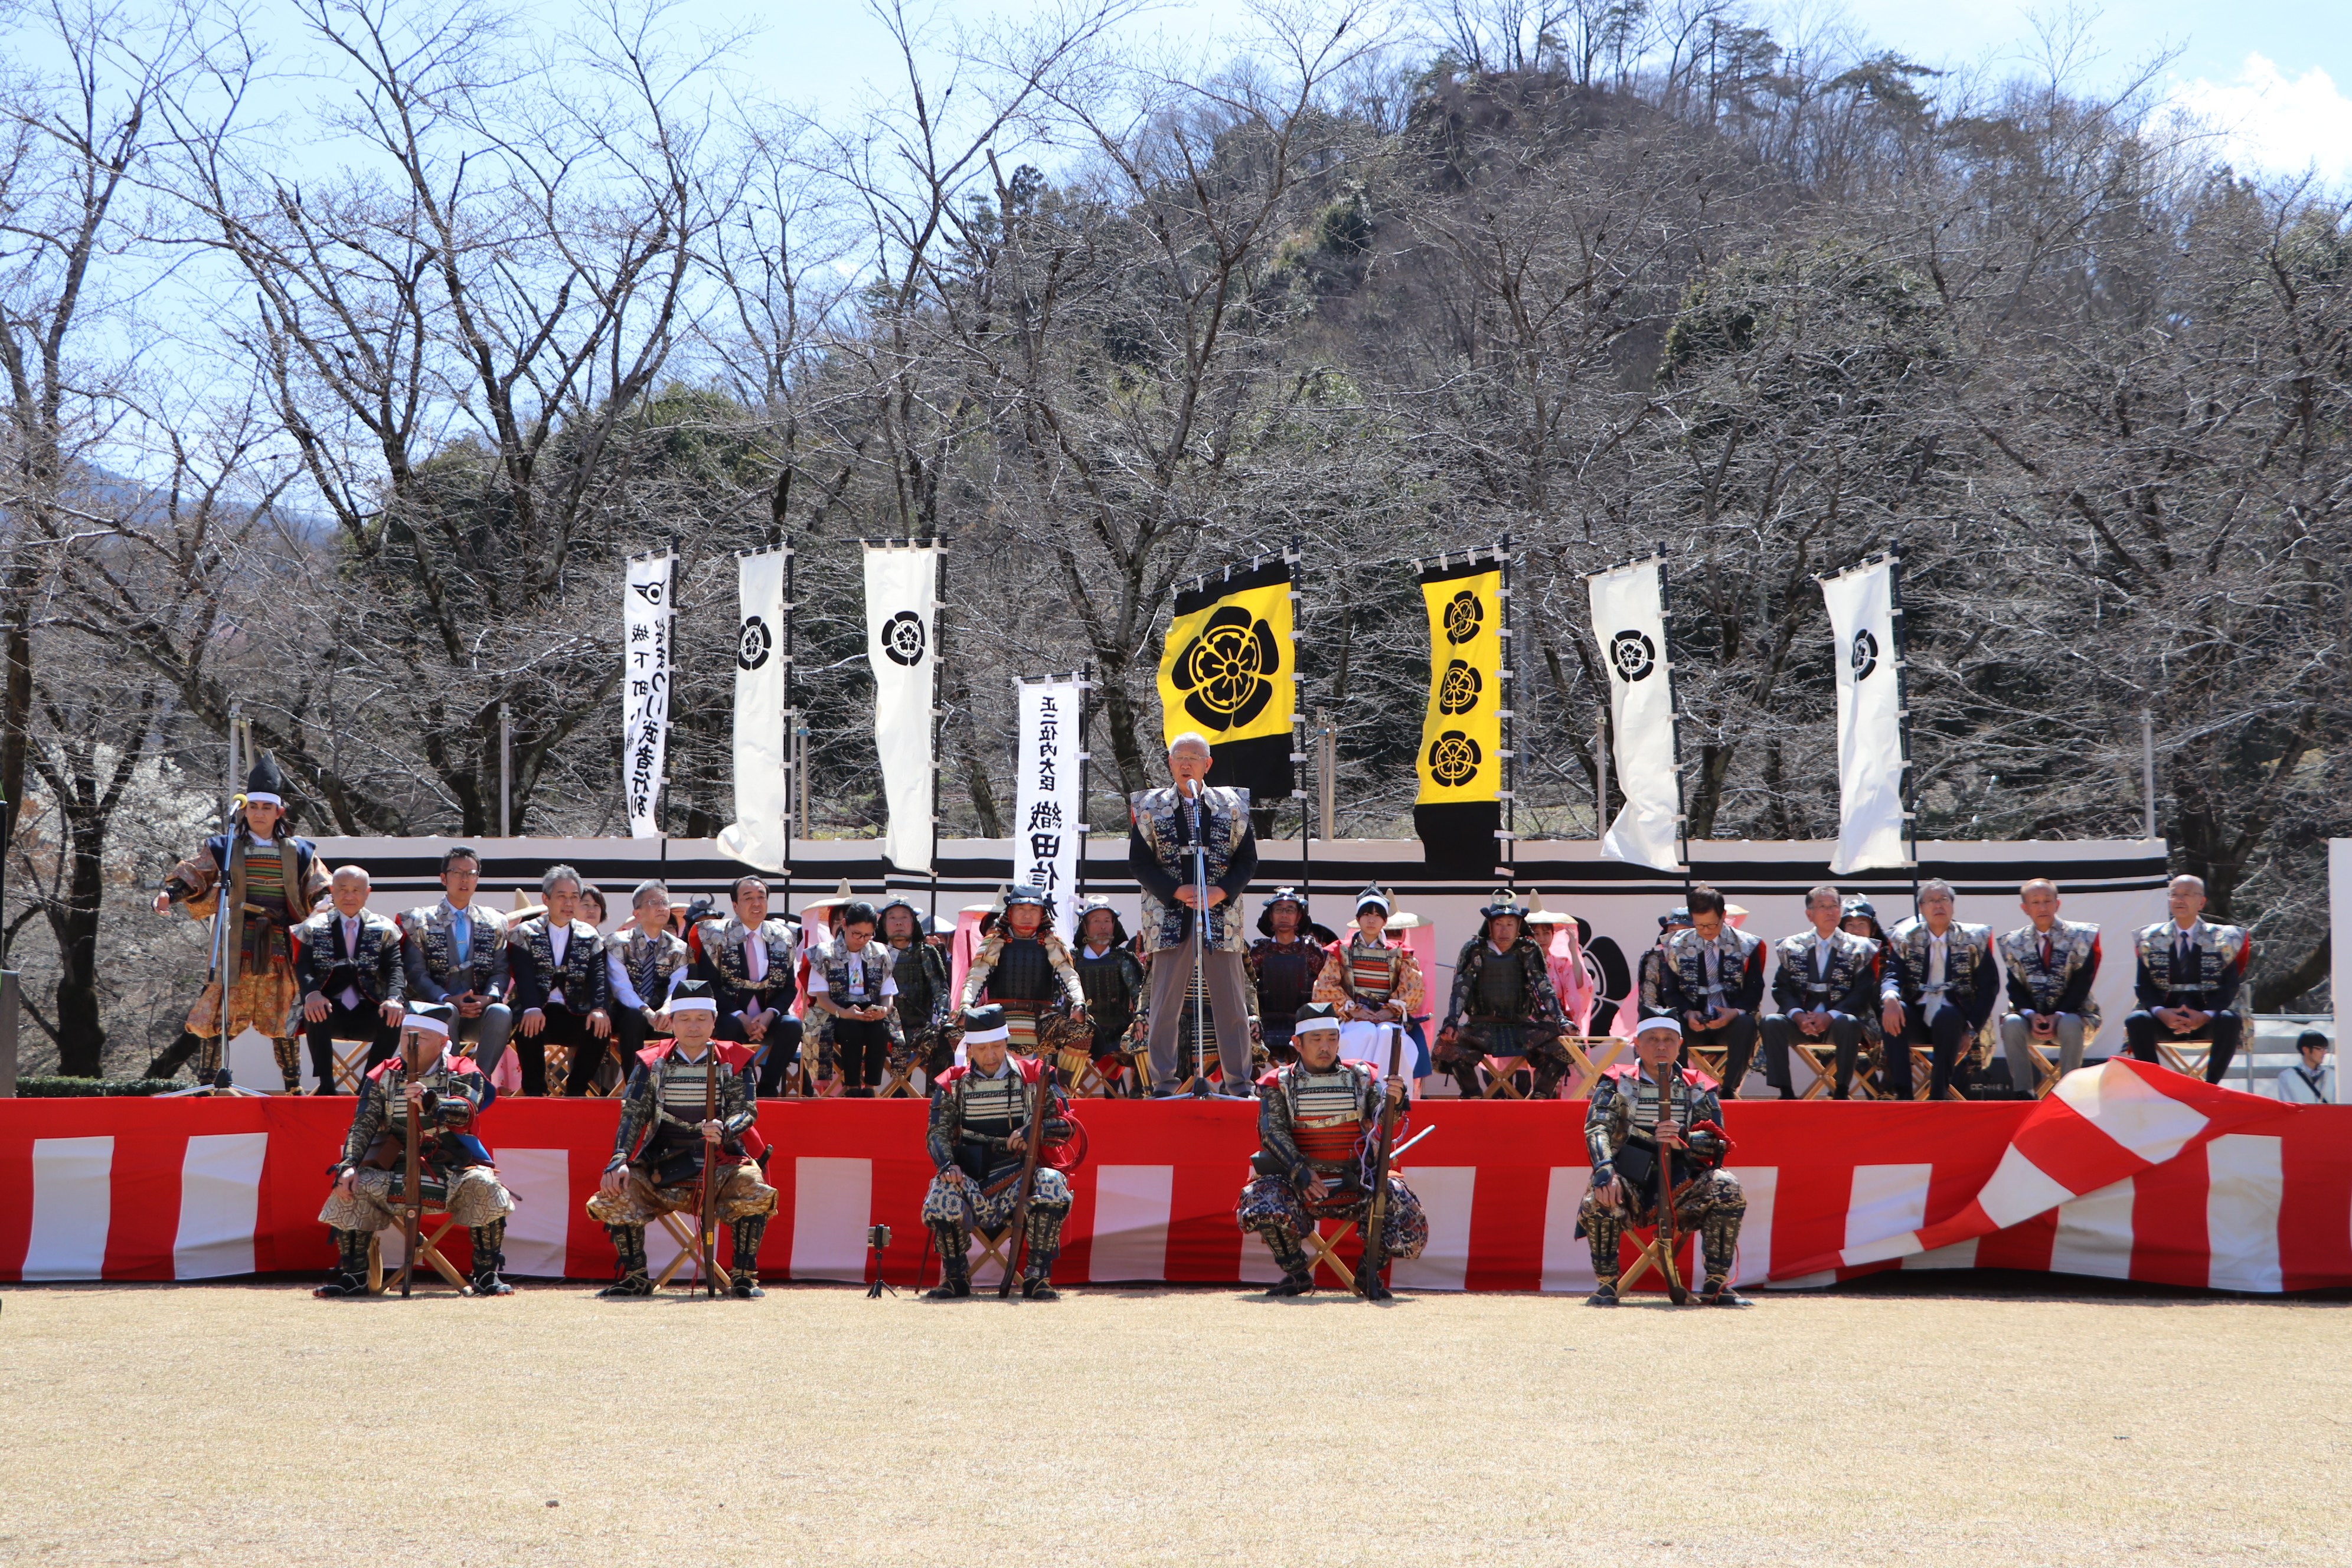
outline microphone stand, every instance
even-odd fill
[[[1192,989],[1195,1054],[1192,1090],[1196,1098],[1211,1098],[1206,1047],[1209,1000],[1205,979],[1205,929],[1208,912],[1203,800],[1205,786],[1195,782],[1189,798],[1193,840],[1193,885],[1195,899],[1192,917],[1193,942]]]

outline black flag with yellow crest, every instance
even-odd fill
[[[1177,592],[1158,676],[1166,741],[1192,731],[1207,738],[1214,758],[1209,783],[1249,789],[1254,801],[1268,804],[1288,798],[1294,787],[1292,726],[1297,704],[1292,580],[1288,563],[1279,555],[1220,577],[1206,577]]]
[[[1445,871],[1485,876],[1496,867],[1504,771],[1501,712],[1507,704],[1501,678],[1503,646],[1502,552],[1473,551],[1467,559],[1426,564],[1418,575],[1429,619],[1431,647],[1429,689],[1417,766],[1421,781],[1413,817],[1428,865]]]

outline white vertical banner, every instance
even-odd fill
[[[1835,641],[1841,833],[1830,870],[1840,877],[1864,868],[1906,867],[1910,863],[1903,795],[1905,764],[1900,644],[1895,625],[1894,559],[1882,558],[1820,580]]]
[[[792,553],[788,546],[738,555],[740,618],[734,691],[733,771],[736,820],[719,832],[718,842],[727,856],[768,872],[782,872],[789,857],[791,806],[784,716],[789,667],[784,637],[784,574]]]
[[[1013,884],[1044,886],[1054,897],[1054,928],[1066,941],[1073,938],[1073,898],[1084,841],[1084,811],[1080,790],[1083,685],[1071,679],[1017,685],[1018,752]]]
[[[883,850],[894,869],[928,873],[932,857],[934,657],[939,549],[933,543],[867,543],[864,558],[870,664],[876,682],[875,723],[887,816]]]
[[[1625,803],[1602,838],[1602,853],[1612,858],[1664,870],[1680,871],[1679,821],[1681,812],[1675,708],[1663,597],[1664,558],[1655,557],[1588,576],[1592,627],[1609,673],[1615,774]]]
[[[671,573],[674,557],[667,552],[628,561],[624,597],[625,673],[622,687],[625,710],[624,781],[627,818],[632,837],[658,837],[655,811],[664,781],[671,672]]]

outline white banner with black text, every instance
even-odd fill
[[[1841,830],[1831,870],[1840,877],[1859,869],[1904,867],[1909,863],[1904,797],[1905,754],[1898,635],[1895,622],[1895,562],[1881,558],[1821,582],[1835,640]]]
[[[1664,608],[1664,560],[1654,558],[1588,576],[1592,625],[1609,674],[1615,773],[1625,803],[1602,837],[1602,852],[1612,858],[1664,870],[1680,870],[1679,824],[1681,811],[1675,705]]]
[[[624,784],[626,813],[631,837],[659,837],[656,812],[664,780],[671,672],[671,573],[674,556],[665,553],[632,559],[627,563],[624,599],[625,673],[622,685],[625,710]]]
[[[1081,772],[1083,687],[1078,681],[1022,682],[1017,689],[1018,757],[1015,795],[1015,824],[1013,886],[1042,886],[1052,895],[1055,929],[1066,940],[1073,936],[1074,897],[1085,840]]]
[[[785,574],[791,552],[787,546],[738,555],[740,618],[734,689],[733,770],[736,820],[720,832],[719,841],[730,856],[767,872],[783,872],[789,857],[792,802],[786,748],[789,661],[785,641]]]
[[[876,681],[875,724],[887,817],[884,839],[885,854],[895,870],[929,872],[933,850],[933,723],[938,547],[926,542],[866,544],[864,558],[870,666]]]

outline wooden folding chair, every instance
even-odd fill
[[[655,1291],[666,1289],[680,1270],[691,1261],[695,1266],[695,1277],[687,1284],[689,1294],[701,1284],[700,1244],[689,1217],[676,1212],[666,1212],[659,1216],[659,1224],[678,1242],[679,1251],[654,1281]]]
[[[2159,1037],[2157,1043],[2159,1062],[2182,1075],[2204,1079],[2210,1058],[2213,1043],[2209,1039],[2171,1040]]]
[[[1737,1096],[1738,1086],[1724,1081],[1729,1048],[1727,1045],[1689,1045],[1686,1048],[1689,1064],[1717,1081],[1724,1099]]]
[[[1338,1278],[1343,1289],[1353,1290],[1355,1287],[1355,1273],[1339,1258],[1338,1247],[1355,1232],[1355,1221],[1349,1220],[1340,1222],[1339,1228],[1328,1237],[1323,1235],[1320,1221],[1301,1240],[1302,1247],[1307,1251],[1310,1259],[1309,1277],[1311,1280],[1316,1266],[1327,1267]]]
[[[925,1098],[912,1081],[921,1067],[919,1058],[909,1057],[903,1065],[884,1062],[885,1082],[876,1090],[874,1098],[883,1100],[898,1097],[919,1099]]]
[[[1500,1059],[1513,1063],[1508,1071],[1498,1071],[1493,1065],[1497,1058],[1489,1056],[1480,1058],[1477,1070],[1485,1077],[1486,1086],[1482,1098],[1491,1100],[1502,1095],[1513,1100],[1528,1100],[1528,1094],[1519,1089],[1516,1080],[1520,1072],[1528,1072],[1532,1088],[1532,1071],[1525,1058],[1505,1058]]]
[[[360,1092],[366,1072],[366,1058],[372,1045],[369,1040],[349,1041],[337,1040],[330,1042],[332,1058],[332,1093],[355,1095]]]
[[[1563,1036],[1562,1043],[1570,1054],[1576,1078],[1570,1099],[1588,1100],[1592,1087],[1631,1047],[1631,1043],[1614,1036],[1594,1037]]]
[[[568,1083],[572,1047],[550,1043],[543,1046],[544,1079],[550,1095],[562,1095],[563,1084]]]
[[[1669,1293],[1687,1288],[1676,1260],[1664,1247],[1664,1226],[1654,1225],[1645,1228],[1646,1236],[1633,1262],[1622,1275],[1617,1287],[1621,1300],[1647,1272],[1657,1271]],[[1625,1234],[1640,1238],[1644,1232],[1629,1227]]]
[[[471,1284],[443,1255],[438,1246],[457,1223],[446,1212],[427,1205],[420,1216],[417,1248],[424,1260],[460,1294],[470,1294]],[[381,1295],[398,1282],[397,1272],[388,1282],[382,1260],[382,1231],[371,1234],[368,1246],[367,1289],[371,1295]],[[416,1259],[410,1259],[404,1267],[410,1271],[412,1290],[417,1279],[414,1273]],[[436,1218],[441,1222],[428,1233],[425,1227]]]
[[[967,1278],[976,1279],[981,1267],[992,1259],[1001,1268],[1000,1279],[1012,1272],[1011,1251],[1012,1228],[1009,1224],[1003,1230],[992,1234],[975,1228],[971,1234],[981,1248],[980,1256],[969,1260]]]

